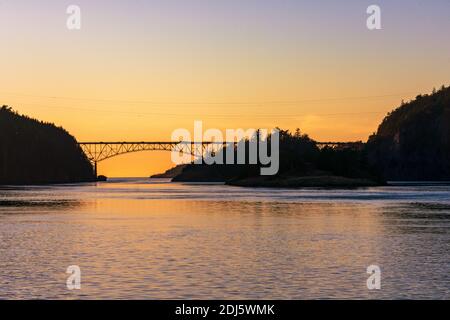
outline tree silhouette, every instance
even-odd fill
[[[381,123],[376,134],[370,137],[367,146],[369,162],[384,174],[385,179],[392,180],[450,180],[450,88],[443,87],[439,90],[430,95],[418,95],[416,99],[400,106],[388,115]]]
[[[85,181],[94,181],[94,176],[92,166],[78,145],[74,137],[62,128],[24,116],[20,115],[7,106],[3,106],[0,110],[0,184],[29,184],[52,183],[65,183]]]

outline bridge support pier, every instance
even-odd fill
[[[96,179],[98,177],[97,172],[97,161],[94,161],[94,172]]]

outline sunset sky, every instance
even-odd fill
[[[373,132],[386,113],[406,100],[450,82],[450,0],[335,1],[265,0],[196,0],[60,1],[15,0],[0,2],[0,36],[3,45],[0,54],[0,103],[9,105],[20,112],[64,127],[80,141],[170,140],[172,131],[178,128],[192,129],[194,120],[203,120],[205,128],[299,128],[317,140],[364,140]],[[169,152],[144,152],[117,157],[99,164],[99,173],[109,176],[143,176],[162,171],[172,166]],[[369,31],[366,26],[367,6],[378,3],[382,11],[382,30]],[[66,8],[73,3],[81,8],[82,30],[67,30],[66,25]]]

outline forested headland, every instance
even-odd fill
[[[95,177],[92,166],[78,145],[76,139],[67,132],[63,128],[18,114],[9,107],[3,105],[0,109],[0,185],[15,184],[36,184],[59,183],[69,183],[95,181]]]
[[[450,181],[450,87],[442,86],[440,90],[434,90],[431,94],[419,95],[412,101],[406,102],[386,116],[375,133],[369,139],[367,145],[369,163],[382,173],[384,178],[388,180],[419,181]]]

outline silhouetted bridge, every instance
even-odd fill
[[[222,148],[231,144],[237,145],[236,142],[143,142],[78,142],[79,145],[93,166],[96,174],[97,174],[97,163],[119,155],[136,152],[145,151],[173,151],[185,154],[189,154],[195,157],[201,157],[206,154],[210,154],[216,152]],[[335,149],[347,149],[345,148],[359,149],[363,146],[363,142],[315,142],[319,148],[329,147]]]

